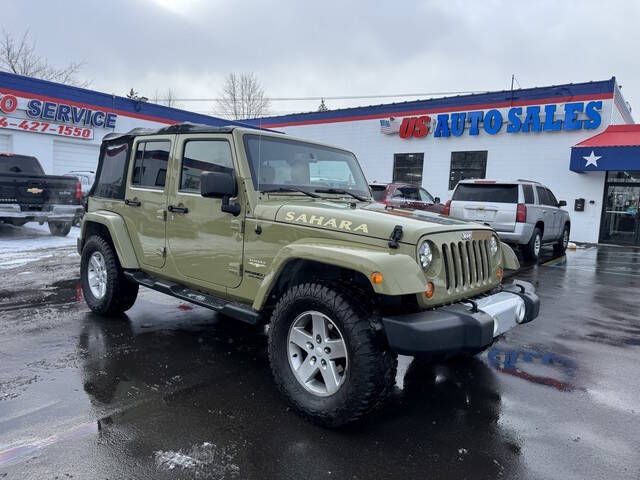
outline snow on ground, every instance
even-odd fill
[[[46,224],[29,223],[21,227],[17,227],[0,223],[0,271],[13,268],[54,256],[52,249],[57,249],[64,247],[74,250],[80,231],[79,227],[73,227],[67,237],[58,237],[51,235]]]

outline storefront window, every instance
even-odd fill
[[[408,153],[404,154],[394,154],[393,182],[404,183],[409,183],[418,185],[422,184],[424,153]]]
[[[471,179],[484,179],[486,175],[487,151],[466,151],[462,152],[452,152],[451,157],[451,162],[449,186],[449,190],[453,190],[460,180]]]

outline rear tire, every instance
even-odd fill
[[[561,236],[558,240],[554,245],[554,253],[557,255],[565,255],[569,241],[570,229],[569,225],[565,223]]]
[[[360,301],[356,291],[339,289],[316,283],[308,283],[291,287],[279,300],[272,315],[269,337],[269,357],[276,385],[297,412],[314,422],[326,427],[338,427],[357,420],[383,402],[394,388],[397,363],[397,357],[386,346],[376,331],[372,322],[373,315],[365,301]]]
[[[535,227],[532,236],[530,240],[527,244],[521,246],[522,252],[525,259],[535,261],[537,262],[539,258],[542,245],[542,234],[539,228]]]
[[[81,258],[81,286],[86,303],[94,313],[105,316],[116,316],[121,314],[132,307],[137,297],[139,287],[137,283],[132,282],[125,277],[115,252],[110,243],[100,236],[91,236],[84,245]]]
[[[47,223],[51,234],[55,236],[59,236],[63,237],[68,235],[70,231],[72,226],[72,222],[56,222],[52,221]]]

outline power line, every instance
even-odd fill
[[[409,93],[388,94],[370,95],[338,96],[320,96],[298,97],[264,97],[270,101],[305,101],[332,100],[353,100],[366,99],[389,98],[423,97],[427,96],[458,95],[484,93],[486,91],[445,91],[441,92],[431,92]],[[174,98],[170,99],[153,99],[157,102],[167,101],[178,102],[213,102],[227,100],[222,98]]]

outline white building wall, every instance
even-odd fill
[[[497,135],[486,134],[481,128],[479,136],[470,136],[467,131],[460,137],[433,137],[432,131],[424,138],[403,139],[396,135],[385,135],[380,133],[379,119],[283,127],[277,129],[295,136],[327,143],[353,151],[358,156],[368,180],[382,183],[392,181],[394,153],[424,153],[423,186],[435,196],[439,196],[444,201],[450,198],[451,192],[448,188],[450,170],[451,152],[458,151],[488,150],[486,178],[509,180],[521,178],[539,181],[549,187],[559,199],[566,200],[572,221],[571,240],[596,243],[598,239],[602,207],[605,172],[579,174],[569,170],[571,146],[604,130],[615,116],[612,100],[603,100],[602,123],[598,129],[590,130],[530,133],[506,133],[506,123]],[[585,198],[585,212],[576,212],[572,209],[576,198]],[[500,109],[506,120],[508,108]],[[558,112],[563,112],[563,104],[558,104]]]

